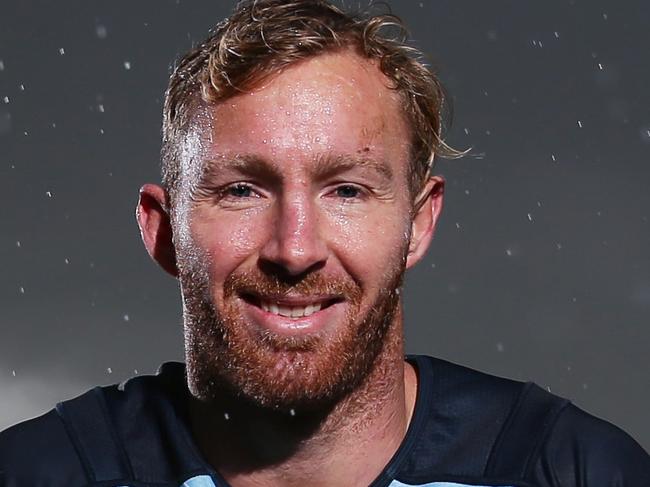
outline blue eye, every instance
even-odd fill
[[[227,195],[237,198],[247,198],[253,196],[252,189],[249,185],[243,184],[237,184],[228,188],[227,189]]]
[[[342,198],[349,199],[355,198],[359,197],[361,192],[360,189],[355,186],[351,185],[342,185],[336,188],[336,195]]]

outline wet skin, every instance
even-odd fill
[[[263,352],[271,355],[276,368],[267,372],[299,381],[305,362],[315,370],[333,364],[337,357],[328,357],[328,344],[344,337],[346,329],[357,326],[372,310],[392,276],[415,264],[427,250],[442,203],[442,179],[431,178],[414,201],[408,187],[409,130],[401,110],[401,100],[375,65],[348,52],[318,56],[291,67],[252,91],[200,111],[188,137],[181,194],[176,209],[174,248],[166,194],[159,186],[147,185],[142,188],[138,216],[147,250],[167,271],[177,275],[176,253],[200,260],[209,285],[209,294],[216,309],[236,315],[247,325],[238,338],[254,342],[265,334],[299,341],[317,336],[320,346],[316,351],[305,352],[297,369],[294,352],[278,347]],[[352,427],[356,444],[375,444],[374,463],[365,459],[352,477],[368,484],[394,452],[405,431],[415,397],[414,373],[403,364],[401,313],[397,311],[387,339],[393,346],[385,347],[377,363],[389,364],[378,378],[371,375],[360,393],[373,398],[374,421],[380,424],[381,442],[371,442],[372,431]],[[315,273],[325,279],[352,284],[361,292],[354,303],[346,295],[321,291],[317,294],[286,293],[282,296],[224,292],[228,278],[262,270],[280,275],[286,282],[297,282]],[[381,404],[376,404],[379,394],[371,394],[374,385],[383,387]],[[305,450],[316,454],[319,445],[305,442]],[[315,460],[305,453],[299,457],[313,468]],[[355,456],[341,447],[337,455]],[[339,471],[329,474],[329,482],[343,473]],[[345,445],[346,431],[339,435]]]

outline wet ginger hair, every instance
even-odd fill
[[[448,111],[444,89],[439,79],[422,61],[422,52],[407,44],[407,32],[402,20],[390,13],[377,15],[347,13],[325,0],[247,0],[238,3],[230,17],[216,25],[211,35],[183,56],[172,73],[165,96],[163,115],[162,182],[174,205],[180,185],[183,141],[198,106],[215,104],[253,89],[267,78],[302,60],[330,52],[351,49],[363,58],[374,61],[402,98],[404,112],[412,137],[408,172],[410,194],[415,197],[426,180],[435,156],[456,157],[462,154],[447,145],[442,138],[445,116]]]

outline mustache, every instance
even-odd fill
[[[327,276],[320,272],[314,272],[298,278],[289,278],[276,274],[266,273],[256,269],[229,275],[224,282],[224,297],[230,297],[236,295],[244,295],[261,296],[266,298],[281,299],[288,296],[297,297],[323,296],[344,298],[348,300],[357,301],[361,295],[360,286],[350,278]]]

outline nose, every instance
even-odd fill
[[[314,204],[307,195],[286,194],[279,202],[275,212],[269,239],[263,246],[260,253],[260,258],[264,264],[270,264],[274,267],[280,267],[283,272],[291,276],[297,276],[322,267],[326,262],[328,255],[328,249],[321,233],[318,210]]]

